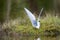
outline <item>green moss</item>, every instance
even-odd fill
[[[43,20],[41,17],[41,25],[40,29],[37,29],[33,28],[30,22],[30,21],[27,20],[26,24],[27,22],[28,24],[29,25],[25,24],[25,26],[23,22],[23,25],[17,26],[15,29],[16,32],[27,33],[25,34],[37,35],[42,33],[43,35],[45,31],[48,30],[49,31],[57,29],[55,30],[59,31],[60,29],[60,19],[55,17],[56,16],[48,16],[50,17],[45,17]],[[51,33],[52,33],[52,32],[51,31]]]
[[[34,28],[31,23],[29,19],[26,18],[22,19],[21,20],[18,24],[17,26],[13,26],[9,27],[13,30],[12,31],[19,33],[23,35],[24,34],[34,35],[38,35],[42,34],[42,35],[46,33],[50,35],[51,33],[51,35],[56,33],[57,31],[57,33],[60,32],[60,18],[56,18],[55,16],[46,16],[45,18],[41,18],[40,21],[40,25],[41,25],[39,29]],[[16,23],[16,21],[14,22]],[[25,19],[26,19],[26,20],[25,21]],[[17,21],[18,21],[18,20],[17,19]],[[19,25],[19,23],[20,23],[20,24]],[[16,25],[17,24],[15,24],[15,25]]]

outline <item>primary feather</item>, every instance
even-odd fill
[[[37,26],[36,18],[35,17],[28,9],[24,8],[27,14],[30,19],[32,24],[34,27]]]
[[[38,20],[39,21],[40,21],[40,17],[42,12],[43,12],[43,8],[42,8],[39,15]]]

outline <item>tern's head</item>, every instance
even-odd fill
[[[37,20],[37,24],[36,28],[39,29],[40,25],[40,19]]]
[[[33,23],[33,26],[38,29],[39,29],[40,25],[40,21],[37,21]]]
[[[40,25],[40,21],[37,21],[37,27],[39,30]]]
[[[37,28],[38,30],[40,26],[40,22],[35,20],[33,20],[33,24],[32,22],[33,27]]]

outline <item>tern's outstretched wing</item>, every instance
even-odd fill
[[[35,17],[28,9],[24,8],[31,21],[33,26],[37,25],[36,18]]]
[[[39,15],[38,20],[40,19],[41,14],[43,10],[43,8],[42,8]]]

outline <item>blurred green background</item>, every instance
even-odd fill
[[[18,34],[19,36],[19,34],[22,35],[48,35],[52,36],[53,35],[54,36],[55,34],[55,36],[60,34],[60,0],[0,0],[0,35],[1,33],[0,37],[1,39],[1,35],[3,40],[3,37],[7,36],[9,36],[13,35],[13,36]],[[41,26],[39,30],[33,28],[31,23],[28,17],[27,16],[25,11],[24,8],[26,8],[30,10],[36,17],[37,18],[40,12],[41,8],[44,8],[43,13],[42,12],[41,16],[40,22],[41,20]],[[4,35],[5,35],[6,36],[4,36]]]

